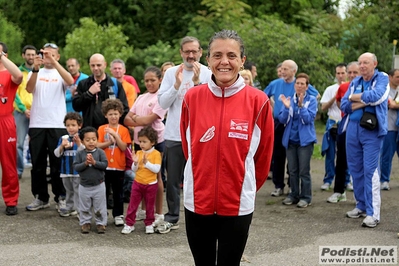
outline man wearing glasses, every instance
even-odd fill
[[[2,167],[2,193],[4,201],[6,205],[6,215],[17,215],[17,206],[19,194],[19,184],[16,166],[17,161],[16,154],[16,127],[13,115],[13,104],[18,86],[22,82],[23,76],[21,72],[15,64],[7,58],[8,47],[0,41],[0,129],[0,140],[1,144],[0,153],[0,163]]]
[[[158,99],[160,106],[164,109],[169,109],[166,123],[164,136],[165,140],[165,149],[167,177],[167,184],[166,195],[168,207],[168,213],[165,214],[165,223],[155,229],[160,233],[167,233],[172,229],[178,229],[178,225],[180,209],[180,185],[186,160],[183,154],[180,131],[180,121],[182,101],[187,90],[202,83],[206,83],[210,80],[211,72],[206,66],[202,65],[199,61],[202,55],[202,50],[198,38],[187,36],[182,39],[181,43],[180,54],[183,60],[182,64],[172,67],[165,72],[158,95]]]
[[[32,165],[31,176],[31,185],[32,193],[35,197],[34,201],[25,208],[29,211],[34,211],[49,207],[49,197],[46,177],[47,155],[49,159],[52,190],[55,196],[54,199],[57,204],[58,210],[65,206],[65,190],[63,186],[59,171],[60,161],[54,154],[55,149],[61,136],[67,134],[63,121],[66,114],[65,90],[75,82],[70,73],[59,64],[60,56],[58,46],[52,43],[46,43],[40,51],[40,54],[35,56],[32,70],[29,74],[26,90],[33,95],[30,120],[28,133],[30,138],[29,147],[31,154]],[[44,64],[44,69],[39,67]]]

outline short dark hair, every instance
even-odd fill
[[[159,79],[163,78],[162,77],[162,73],[160,69],[157,67],[155,66],[151,66],[149,67],[145,70],[144,75],[149,72],[150,72],[154,73],[157,77]]]
[[[212,42],[218,39],[224,39],[222,40],[231,39],[237,41],[240,47],[240,55],[242,59],[245,55],[245,53],[244,44],[242,38],[238,35],[236,31],[223,29],[224,30],[215,33],[211,38],[208,45],[208,50],[207,54],[209,58],[210,54],[210,50]]]
[[[394,76],[396,71],[399,71],[399,69],[393,68],[395,69],[391,69],[388,73],[389,76],[393,77]]]
[[[255,63],[254,63],[250,61],[246,61],[244,64],[244,69],[250,70],[251,71],[253,66],[256,66]]]
[[[74,120],[78,123],[77,124],[81,126],[83,124],[83,120],[81,115],[79,113],[75,112],[69,112],[65,115],[64,120],[64,125],[65,125],[67,120]]]
[[[309,86],[309,76],[305,73],[299,73],[296,77],[296,79],[301,78],[305,78],[307,86],[308,84]]]
[[[101,109],[104,116],[108,113],[109,110],[117,110],[122,116],[123,112],[123,106],[122,102],[118,99],[106,99],[102,104],[102,109]]]
[[[33,51],[37,52],[36,46],[35,48],[33,45],[25,45],[22,49],[22,53],[25,54],[26,52],[26,50],[35,50]]]
[[[154,145],[157,144],[158,139],[158,135],[157,131],[156,131],[150,126],[146,126],[138,132],[138,137],[140,137],[144,136],[148,138],[151,142],[154,142]]]
[[[83,140],[85,136],[85,134],[90,133],[95,133],[97,138],[98,138],[98,132],[94,127],[88,126],[80,130],[79,135],[80,139]]]
[[[3,51],[4,53],[8,53],[8,49],[7,45],[3,42],[0,42],[1,47],[2,45]]]

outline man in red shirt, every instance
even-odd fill
[[[0,42],[0,125],[0,141],[1,145],[0,154],[0,163],[2,167],[2,193],[4,201],[6,205],[6,215],[15,215],[18,213],[17,206],[19,194],[19,181],[16,166],[17,162],[16,143],[16,127],[13,112],[14,109],[13,104],[18,86],[22,82],[23,76],[20,70],[13,62],[9,60],[7,55],[8,49],[5,43]]]

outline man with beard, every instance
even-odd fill
[[[23,47],[22,53],[22,57],[25,61],[25,63],[21,64],[19,68],[23,75],[23,79],[17,90],[17,91],[14,103],[14,116],[17,129],[17,167],[18,177],[21,179],[24,168],[24,160],[23,156],[24,152],[24,143],[29,127],[30,111],[33,97],[32,94],[26,91],[27,77],[33,66],[34,58],[36,54],[37,50],[33,45],[27,45]]]
[[[183,97],[187,91],[194,86],[210,81],[211,74],[210,70],[199,62],[202,55],[202,49],[198,38],[187,36],[181,40],[180,53],[184,63],[173,67],[166,71],[159,90],[158,99],[160,106],[164,109],[169,109],[164,134],[167,177],[167,185],[166,194],[168,209],[168,213],[165,214],[165,223],[157,227],[156,231],[160,233],[167,233],[172,229],[178,229],[178,225],[180,209],[180,185],[182,176],[186,161],[183,152],[180,131],[180,120]]]

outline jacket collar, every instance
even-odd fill
[[[211,92],[217,97],[228,97],[232,96],[242,90],[246,85],[242,76],[238,74],[238,77],[236,81],[231,86],[222,88],[217,85],[216,86],[214,74],[213,76],[213,73],[209,82],[208,81],[208,86]]]

